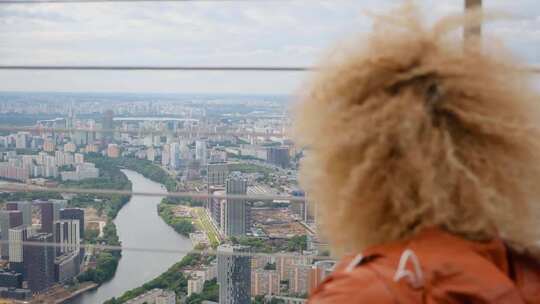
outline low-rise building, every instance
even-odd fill
[[[23,276],[21,273],[2,271],[0,271],[0,287],[13,288],[22,288]]]
[[[77,164],[74,171],[67,171],[61,172],[61,176],[63,181],[78,181],[90,178],[99,178],[99,169],[95,167],[94,163],[83,163],[81,164]]]
[[[124,303],[129,304],[176,304],[176,296],[174,292],[169,290],[157,289],[153,289],[149,291]]]
[[[188,279],[187,290],[187,295],[190,296],[195,293],[201,293],[203,289],[204,285],[204,281],[203,278],[195,275],[192,275],[190,279]]]
[[[257,269],[251,272],[251,296],[264,295],[278,295],[280,290],[280,281],[278,273],[276,270],[271,270]]]
[[[32,298],[32,292],[28,289],[20,289],[14,288],[0,287],[0,298],[6,299],[23,300],[28,300]]]
[[[55,281],[62,283],[66,282],[70,280],[79,274],[80,267],[79,260],[79,251],[74,251],[76,252],[71,252],[64,254],[60,256],[55,259]]]

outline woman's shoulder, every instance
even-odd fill
[[[313,292],[309,303],[396,303],[417,303],[423,299],[429,298],[447,303],[461,303],[468,297],[480,300],[473,303],[539,303],[540,291],[540,267],[532,267],[534,261],[518,256],[508,260],[504,244],[499,240],[483,243],[467,241],[443,232],[432,231],[405,242],[398,242],[365,250],[364,255],[348,256],[338,264],[335,271]],[[514,271],[516,278],[511,277]]]
[[[350,256],[343,259],[336,267],[335,271],[328,277],[312,293],[308,303],[313,304],[348,303],[379,303],[383,304],[390,303],[395,303],[395,299],[377,270],[373,268],[375,264],[368,265],[368,263],[373,261],[373,257],[363,258],[365,260],[360,262],[356,256]]]
[[[538,260],[526,255],[510,252],[510,274],[518,289],[520,290],[523,297],[527,303],[540,303],[540,263]]]

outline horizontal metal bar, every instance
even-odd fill
[[[304,67],[265,66],[128,66],[84,65],[0,65],[0,70],[53,70],[57,71],[74,70],[116,71],[227,71],[250,72],[301,72],[313,70],[312,68]]]
[[[34,4],[57,3],[104,3],[127,2],[196,2],[194,1],[201,2],[246,2],[250,1],[255,2],[283,1],[291,1],[289,0],[0,0],[0,4]]]
[[[207,199],[211,198],[222,199],[260,201],[287,200],[290,201],[305,201],[305,197],[293,196],[265,195],[254,195],[234,194],[216,195],[207,193],[193,192],[167,192],[163,193],[149,192],[140,192],[125,190],[103,189],[93,189],[54,187],[41,187],[23,184],[13,184],[0,185],[0,191],[11,192],[43,192],[60,193],[83,194],[116,195],[130,195],[137,196],[160,197],[175,197],[184,198]]]
[[[116,246],[109,245],[82,243],[79,247],[88,250],[128,251],[137,252],[147,252],[152,253],[171,254],[178,253],[187,254],[194,253],[208,255],[235,256],[260,257],[295,257],[300,258],[307,257],[315,259],[331,259],[327,256],[308,255],[303,255],[284,252],[271,253],[255,252],[226,252],[209,249],[200,250],[196,249],[189,250],[140,247]],[[67,243],[47,242],[24,241],[14,243],[26,246],[46,247],[63,248],[67,247]],[[0,241],[0,244],[9,244],[11,241]]]

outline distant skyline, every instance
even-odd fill
[[[317,63],[326,50],[344,39],[370,30],[371,20],[364,12],[381,12],[404,1],[391,0],[277,1],[233,1],[122,3],[60,4],[34,4],[0,5],[0,64],[39,65],[178,65],[201,66],[214,65],[237,66],[311,66]],[[0,91],[111,92],[140,93],[212,93],[269,94],[292,95],[308,75],[304,72],[195,72],[99,71],[0,71]],[[540,3],[535,0],[504,1],[500,0],[484,0],[484,6],[489,11],[508,13],[511,18],[495,22],[487,26],[486,35],[495,34],[528,64],[540,63]],[[423,0],[418,2],[429,15],[429,20],[464,10],[462,1]]]

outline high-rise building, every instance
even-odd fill
[[[222,230],[221,220],[222,216],[221,206],[224,204],[225,199],[220,198],[216,197],[209,197],[207,204],[207,208],[210,215],[215,225],[218,229]],[[210,195],[225,195],[226,193],[224,187],[209,187],[208,191]]]
[[[170,167],[173,169],[178,169],[180,166],[180,147],[179,143],[171,143],[170,146],[170,155],[169,153],[170,161]]]
[[[28,144],[30,136],[30,133],[26,132],[18,132],[16,135],[16,149],[24,149],[28,148]]]
[[[195,152],[196,160],[199,160],[200,164],[204,167],[207,163],[208,156],[207,149],[207,142],[204,140],[197,140],[195,144]]]
[[[43,246],[27,245],[23,245],[24,266],[27,272],[28,288],[34,293],[43,291],[53,285],[55,280],[54,266],[55,256],[54,247],[45,245],[53,241],[53,235],[49,233],[38,233],[28,238],[28,242],[39,243],[43,243]]]
[[[221,185],[225,185],[226,180],[229,172],[227,163],[212,163],[214,164],[209,164],[207,168],[207,180],[208,186]]]
[[[250,303],[251,293],[251,272],[250,257],[246,255],[242,255],[242,253],[248,253],[250,248],[246,246],[234,245],[229,245],[227,244],[218,246],[218,273],[219,295],[219,304],[227,304]],[[235,253],[239,253],[241,255],[235,255]]]
[[[85,222],[84,209],[78,208],[65,208],[60,210],[60,220],[78,220],[79,222],[79,236],[81,240],[84,239],[85,229]],[[84,248],[80,248],[80,262],[84,258],[85,250]]]
[[[39,206],[41,213],[41,230],[42,232],[51,233],[53,232],[53,227],[52,227],[54,220],[54,215],[53,202],[44,201],[39,203],[38,207]]]
[[[10,270],[23,274],[24,277],[26,277],[26,273],[23,262],[24,262],[23,249],[23,242],[27,241],[29,235],[28,226],[23,225],[16,227],[9,229],[9,266]]]
[[[6,210],[17,211],[15,210],[21,211],[22,215],[22,225],[26,226],[30,226],[32,225],[31,202],[27,201],[18,201],[14,202],[7,202],[6,205]]]
[[[104,143],[107,144],[112,143],[114,134],[113,130],[114,126],[113,122],[114,120],[114,112],[111,110],[106,110],[103,117],[102,126],[104,131],[102,135],[104,140]]]
[[[60,210],[67,206],[67,200],[50,200],[48,201],[37,201],[37,205],[40,207],[41,213],[41,232],[49,233],[53,233],[53,225],[54,221],[60,220]]]
[[[289,166],[290,162],[289,148],[284,146],[282,147],[271,147],[267,148],[267,158],[268,162],[269,162],[280,167],[285,168]]]
[[[22,212],[17,210],[0,210],[0,227],[1,231],[0,232],[2,244],[1,242],[1,250],[0,250],[2,258],[7,259],[9,256],[9,229],[22,225],[23,220],[22,216]]]
[[[57,244],[56,251],[57,255],[59,255],[71,252],[79,252],[80,248],[80,223],[78,219],[60,220],[54,222],[54,239]]]
[[[163,147],[161,155],[161,162],[163,166],[168,166],[170,162],[171,158],[170,151],[170,145],[168,144],[164,144]]]
[[[84,209],[78,208],[64,208],[59,211],[60,212],[59,216],[60,220],[78,220],[79,222],[79,228],[80,232],[79,233],[80,238],[83,239],[84,237],[85,226],[85,222]]]
[[[224,205],[224,210],[220,210],[223,214],[223,220],[221,225],[223,232],[226,236],[239,236],[244,235],[249,231],[250,215],[250,208],[245,199],[229,199],[229,197]],[[226,180],[226,191],[227,195],[232,194],[247,194],[247,180],[239,174],[233,174]]]
[[[308,201],[306,196],[306,200],[304,202],[305,207],[304,210],[304,221],[308,223],[314,223],[316,219],[317,215],[317,205],[312,201]]]
[[[66,208],[67,206],[68,201],[63,199],[50,199],[49,201],[53,203],[53,221],[56,221],[60,219],[60,210]]]
[[[266,295],[279,295],[280,287],[280,281],[278,273],[276,270],[271,270],[257,269],[251,272],[251,296]]]

